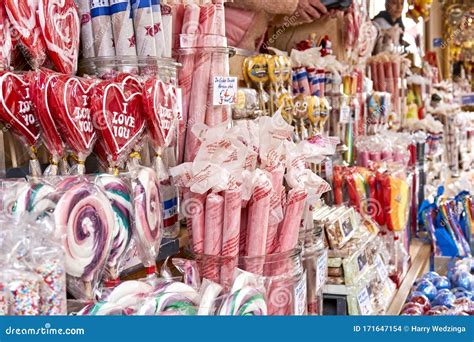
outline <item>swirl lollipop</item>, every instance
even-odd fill
[[[38,212],[38,210],[43,211],[42,206],[43,200],[49,197],[49,195],[55,192],[54,187],[46,184],[39,183],[37,184],[31,184],[25,188],[19,193],[16,201],[12,211],[14,215],[18,217],[25,213],[30,212]]]
[[[99,302],[93,303],[87,305],[76,314],[78,316],[117,316],[128,315],[129,311],[118,304],[106,302]]]
[[[119,275],[119,270],[121,258],[127,250],[131,239],[132,231],[131,227],[132,211],[132,205],[130,197],[130,191],[126,184],[119,178],[108,174],[104,174],[97,177],[96,183],[104,190],[105,194],[111,202],[115,217],[115,228],[111,251],[107,261],[107,266],[108,276],[113,280],[117,279]]]
[[[187,315],[196,315],[199,304],[199,294],[191,287],[182,283],[175,282],[168,285],[161,289],[156,295],[149,298],[142,306],[138,313],[140,315],[160,315],[164,314]]]
[[[72,186],[62,197],[56,207],[55,214],[55,225],[65,237],[64,241],[66,254],[66,271],[69,276],[77,278],[83,282],[83,286],[69,287],[70,292],[77,298],[92,298],[93,288],[108,257],[113,237],[115,221],[114,213],[109,200],[97,187],[89,183],[83,183]]]
[[[135,214],[135,222],[134,237],[137,243],[141,258],[143,263],[147,269],[148,274],[154,274],[156,266],[155,262],[159,251],[159,245],[161,241],[162,233],[162,212],[158,178],[154,169],[143,167],[138,167],[134,172],[135,174],[132,180],[132,189],[133,197],[132,201]]]

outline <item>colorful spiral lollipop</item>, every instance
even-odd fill
[[[91,286],[95,277],[106,261],[109,254],[113,236],[115,221],[114,213],[109,200],[99,188],[89,183],[81,183],[73,186],[65,192],[58,203],[54,214],[56,227],[65,237],[64,241],[66,254],[66,271],[68,275],[81,279],[86,284],[86,295],[90,296]]]
[[[141,167],[137,170],[137,174],[132,181],[133,195],[133,206],[135,214],[135,228],[134,233],[145,260],[143,260],[145,267],[153,267],[158,253],[159,244],[162,234],[162,212],[158,177],[152,168]]]
[[[129,311],[121,306],[117,304],[108,302],[98,302],[96,303],[92,303],[87,305],[76,314],[78,316],[107,316],[128,315]]]
[[[139,315],[161,315],[165,314],[186,315],[197,315],[199,304],[199,294],[191,287],[183,283],[177,283],[172,283],[162,288],[155,296],[151,296],[142,306],[138,312]]]
[[[102,188],[110,201],[115,215],[115,227],[111,251],[107,261],[107,268],[113,280],[114,279],[118,278],[118,274],[117,265],[120,259],[127,250],[132,236],[131,222],[132,218],[132,206],[130,193],[129,189],[123,180],[112,175],[105,174],[97,177],[96,184]]]
[[[45,198],[47,198],[50,194],[55,192],[54,187],[46,184],[40,183],[35,184],[29,184],[29,186],[23,188],[19,193],[16,201],[12,211],[15,216],[19,216],[25,213],[32,212],[36,212],[37,210],[36,206]]]
[[[263,316],[267,315],[267,306],[264,295],[261,291],[257,289],[253,280],[254,275],[247,273],[241,273],[235,280],[231,290],[227,297],[224,301],[219,311],[219,315],[226,316]]]

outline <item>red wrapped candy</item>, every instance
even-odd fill
[[[48,54],[58,71],[67,74],[75,74],[77,70],[77,64],[79,52],[80,32],[80,21],[77,7],[76,6],[74,0],[39,0],[38,13],[39,21],[44,39],[48,50]]]

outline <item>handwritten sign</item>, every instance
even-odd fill
[[[236,77],[219,76],[215,76],[213,84],[214,84],[213,91],[213,105],[217,106],[220,105],[232,105],[236,103],[237,97],[237,93],[238,83]]]

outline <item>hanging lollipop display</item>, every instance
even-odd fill
[[[114,236],[115,222],[114,212],[109,200],[99,188],[88,182],[83,182],[73,186],[65,192],[58,203],[54,212],[56,228],[60,234],[65,236],[64,241],[66,256],[66,271],[68,276],[68,290],[76,299],[92,299],[95,288],[100,278],[101,273],[109,255]]]
[[[6,124],[8,128],[12,128],[18,137],[28,146],[30,158],[30,171],[33,176],[40,176],[41,170],[36,154],[36,150],[40,137],[40,131],[35,112],[32,105],[29,84],[29,75],[26,73],[19,74],[10,72],[5,72],[0,77],[0,117]]]

